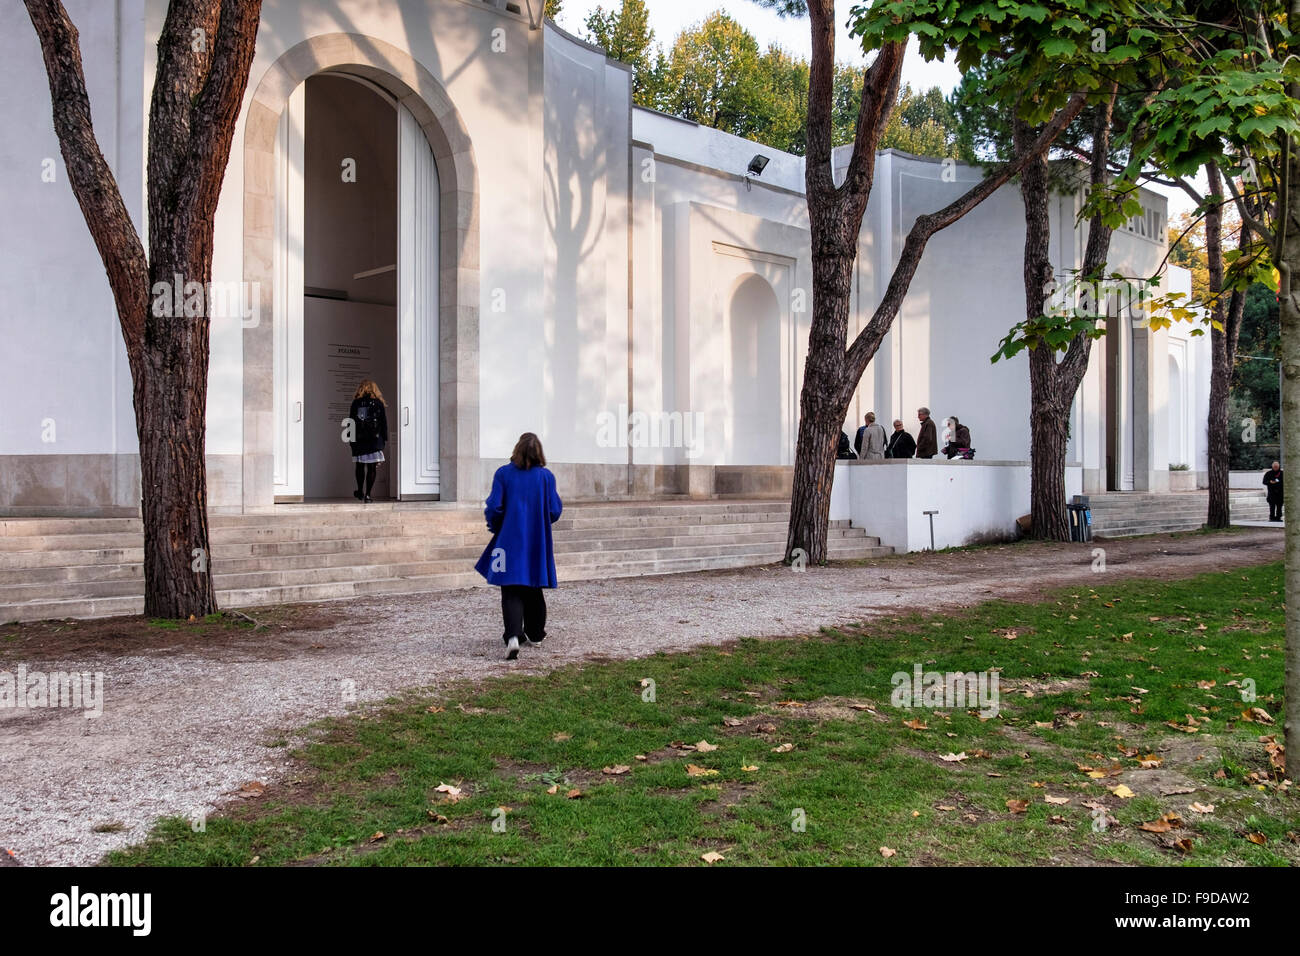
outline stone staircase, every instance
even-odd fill
[[[458,588],[484,584],[472,567],[489,540],[480,508],[451,504],[378,502],[364,506],[358,503],[279,505],[273,514],[211,516],[212,563],[220,606],[230,608]],[[759,565],[783,559],[789,508],[787,500],[669,500],[574,503],[554,526],[556,562],[560,581],[657,574]],[[143,609],[143,546],[140,520],[128,518],[0,518],[0,622],[139,614]],[[829,554],[833,560],[872,557],[893,552],[846,521],[831,522]]]
[[[1208,505],[1208,492],[1201,491],[1154,494],[1129,492],[1117,492],[1090,496],[1093,536],[1116,537],[1195,530],[1204,526]],[[1231,490],[1229,503],[1230,513],[1234,522],[1249,520],[1268,520],[1268,507],[1263,491]]]

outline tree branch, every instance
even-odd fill
[[[984,179],[947,206],[936,212],[918,217],[908,234],[899,261],[892,274],[885,292],[871,320],[858,335],[848,351],[846,369],[854,388],[896,316],[920,261],[926,244],[932,235],[957,221],[1021,171],[1030,160],[1048,149],[1057,136],[1077,117],[1087,103],[1087,93],[1079,92],[1073,95],[1066,105],[1044,128],[1029,150]]]

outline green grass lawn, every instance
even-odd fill
[[[415,693],[307,728],[294,744],[300,769],[291,779],[209,818],[202,833],[181,818],[162,821],[146,843],[107,856],[111,864],[191,865],[358,864],[698,865],[712,851],[733,864],[988,864],[1293,865],[1300,861],[1300,800],[1271,768],[1267,737],[1281,728],[1242,717],[1252,706],[1280,721],[1283,662],[1282,567],[1276,564],[1177,581],[1106,584],[1102,573],[1032,604],[997,602],[941,615],[885,618],[793,639],[749,639],[714,648],[637,660],[574,665],[544,676],[507,676],[436,699]],[[892,674],[924,671],[999,671],[1001,713],[984,721],[972,707],[902,709],[891,706]],[[1251,680],[1257,700],[1242,702]]]

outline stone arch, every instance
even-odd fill
[[[259,289],[260,314],[265,318],[273,315],[276,194],[276,140],[280,118],[293,91],[309,77],[324,72],[342,72],[365,78],[387,91],[417,119],[432,149],[439,179],[439,293],[440,351],[439,444],[443,499],[467,500],[479,494],[479,181],[473,147],[465,124],[439,81],[407,52],[384,41],[357,34],[334,33],[308,38],[282,54],[261,77],[246,112],[244,135],[243,271],[248,288]],[[268,320],[243,331],[244,456],[243,497],[245,510],[268,510],[273,504],[273,322]]]

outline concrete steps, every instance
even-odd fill
[[[489,540],[480,508],[418,503],[332,504],[279,506],[273,514],[210,516],[211,561],[220,605],[225,608],[331,600],[476,586],[484,583],[472,567]],[[699,502],[670,500],[586,503],[571,505],[554,527],[557,570],[561,581],[732,568],[773,563],[784,556],[788,502],[750,499]],[[0,622],[142,613],[143,541],[139,519],[34,518],[0,520]],[[862,530],[832,521],[828,545],[831,559],[866,558],[892,553]]]
[[[1204,526],[1208,505],[1208,493],[1203,491],[1156,494],[1121,492],[1090,496],[1093,536],[1116,537],[1196,530]],[[1268,508],[1263,491],[1231,490],[1229,500],[1230,514],[1234,521],[1267,520]]]

